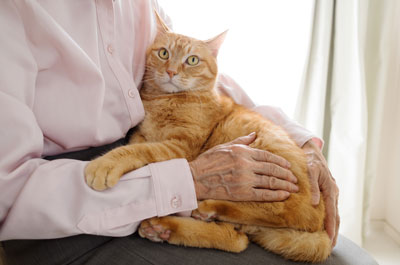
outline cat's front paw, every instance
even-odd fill
[[[85,171],[85,176],[87,184],[94,189],[100,191],[114,186],[118,182],[120,178],[124,173],[121,167],[118,166],[118,163],[112,160],[105,157],[101,157],[92,161],[86,166]]]
[[[191,216],[196,219],[209,222],[209,221],[213,221],[217,219],[217,214],[212,204],[211,204],[207,201],[202,201],[198,203],[198,208],[195,210],[193,210]]]

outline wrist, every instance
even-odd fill
[[[198,167],[195,161],[191,161],[190,163],[189,161],[189,165],[193,179],[196,194],[196,198],[199,200],[201,200],[205,199],[204,196],[206,190],[204,186],[201,182],[198,181],[199,172],[198,171]]]

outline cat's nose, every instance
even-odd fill
[[[167,70],[166,71],[170,77],[171,78],[173,78],[177,73],[178,72],[169,69]]]

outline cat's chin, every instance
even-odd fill
[[[161,88],[162,88],[163,92],[168,93],[176,93],[186,91],[186,89],[181,88],[177,86],[172,83],[168,82],[168,83],[163,84]]]

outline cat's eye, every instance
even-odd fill
[[[197,65],[199,62],[199,58],[197,56],[193,55],[191,56],[189,56],[186,61],[187,63],[188,64],[192,66]]]
[[[161,48],[158,53],[159,57],[162,59],[167,60],[169,57],[169,53],[165,48]]]

